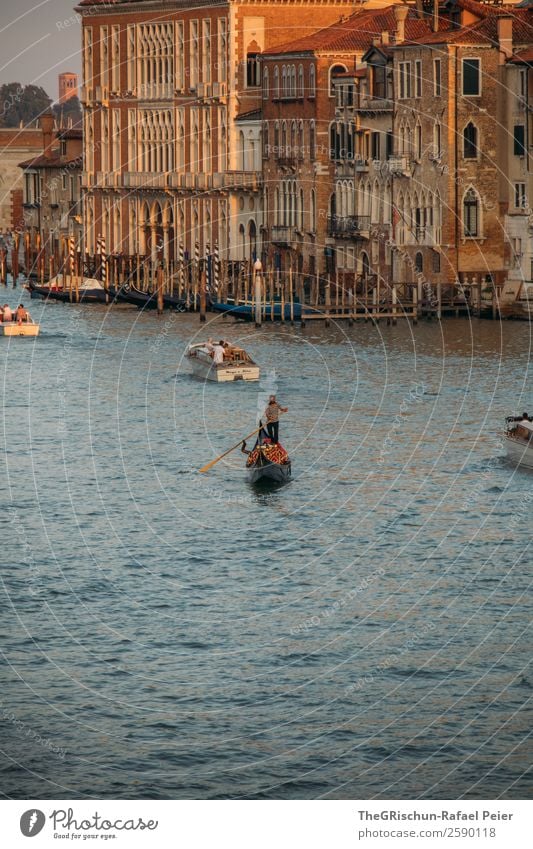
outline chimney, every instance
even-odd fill
[[[513,21],[511,16],[504,15],[497,18],[497,28],[500,57],[500,64],[503,64],[505,60],[511,57],[513,52]]]
[[[423,0],[416,0],[416,7],[417,17],[420,19],[424,19]]]
[[[397,44],[405,41],[405,21],[408,15],[409,9],[406,5],[394,5],[394,15],[396,23],[395,40]]]
[[[389,31],[383,31],[381,34],[381,44],[385,46],[390,44],[390,40]]]
[[[40,125],[43,137],[43,153],[46,158],[51,158],[52,154],[53,133],[54,123],[54,117],[52,113],[46,113],[41,116],[40,121]]]

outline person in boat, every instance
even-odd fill
[[[279,414],[284,413],[288,411],[288,407],[283,407],[279,405],[275,395],[270,395],[269,402],[265,410],[266,423],[268,435],[272,441],[272,442],[277,444],[279,441]]]
[[[3,321],[5,322],[9,322],[13,321],[13,314],[11,309],[8,304],[4,304],[3,311]]]
[[[520,420],[522,421],[526,421],[531,422],[532,420],[530,416],[529,416],[527,412],[524,412]]]
[[[213,360],[215,365],[223,364],[224,360],[224,343],[221,339],[218,344],[214,345],[213,350]]]
[[[19,304],[15,312],[15,319],[19,325],[20,323],[28,321],[28,314],[23,304]]]

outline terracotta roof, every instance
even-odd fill
[[[504,11],[499,7],[493,7],[493,11],[480,21],[468,27],[433,33],[419,39],[419,43],[425,45],[436,44],[473,44],[491,46],[498,45],[498,17],[511,17],[513,21],[513,45],[526,45],[533,41],[533,10],[525,9],[513,9],[512,14],[508,8]],[[460,0],[460,2],[468,2],[468,0]]]
[[[524,50],[517,53],[509,59],[510,62],[520,64],[524,63],[527,64],[533,64],[533,47],[529,47]]]
[[[71,159],[66,159],[61,157],[57,150],[53,150],[51,156],[48,157],[43,154],[23,162],[19,163],[18,167],[25,169],[30,168],[71,168],[79,163],[80,167],[83,163],[83,157],[81,154],[78,156]]]
[[[59,129],[57,132],[58,137],[62,139],[82,139],[83,133],[81,125],[70,127],[69,128]]]
[[[347,19],[338,22],[309,35],[269,50],[265,55],[283,55],[288,53],[309,52],[343,53],[365,51],[372,43],[373,39],[385,31],[393,33],[397,27],[394,11],[396,6],[392,5],[383,9],[369,10],[359,10]],[[405,27],[406,40],[417,40],[431,32],[430,23],[418,18],[414,7],[409,7]]]
[[[237,121],[242,120],[252,120],[261,118],[262,113],[261,109],[256,108],[239,114],[235,117]]]

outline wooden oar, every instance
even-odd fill
[[[236,444],[221,455],[214,459],[204,466],[199,470],[200,473],[204,473],[208,471],[212,467],[222,459],[241,445],[242,443],[258,433],[262,430],[266,430],[266,425],[262,425],[242,439],[239,440]]]

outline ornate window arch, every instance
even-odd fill
[[[280,95],[280,83],[279,68],[277,65],[274,67],[273,80],[273,99],[279,99]]]
[[[463,129],[463,157],[466,159],[477,159],[478,155],[478,131],[476,126],[473,121],[470,120]]]
[[[481,207],[479,193],[471,185],[465,192],[463,196],[463,233],[465,238],[479,238],[482,232],[481,223]]]
[[[298,70],[298,89],[297,94],[299,98],[304,98],[304,72],[303,65],[299,63]]]
[[[263,100],[267,100],[269,97],[269,69],[265,66],[263,70],[263,77],[262,96]]]
[[[309,98],[316,98],[316,68],[314,64],[311,64],[309,70]]]

